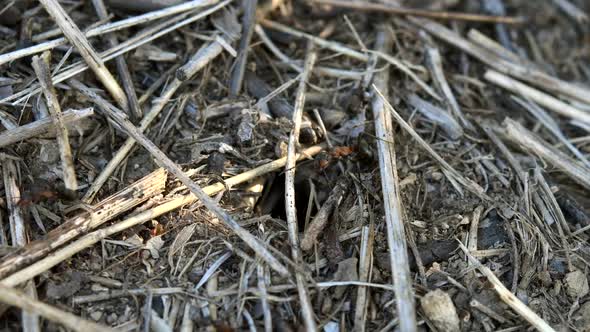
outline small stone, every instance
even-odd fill
[[[101,318],[103,314],[103,312],[101,311],[94,311],[89,314],[90,318],[95,321],[99,321]]]
[[[421,298],[421,306],[425,314],[439,331],[460,331],[460,323],[455,306],[450,297],[447,293],[439,289],[429,292]]]
[[[115,313],[111,313],[111,314],[107,316],[106,320],[107,324],[109,324],[111,325],[117,321],[118,317],[119,316]]]
[[[587,277],[582,271],[577,270],[567,274],[565,278],[566,287],[566,291],[569,296],[573,298],[579,298],[583,297],[588,294],[590,290]]]

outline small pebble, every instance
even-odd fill
[[[99,321],[101,318],[103,314],[103,312],[101,311],[94,311],[89,314],[90,318],[95,321]]]
[[[584,272],[578,270],[568,273],[565,278],[566,288],[567,293],[571,298],[583,297],[589,293],[589,287],[588,280]]]
[[[425,314],[433,324],[434,324],[438,331],[460,331],[460,323],[455,306],[450,297],[447,293],[439,289],[429,292],[421,298],[421,306]]]

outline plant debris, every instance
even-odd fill
[[[589,3],[581,0],[528,1],[392,0],[248,0],[22,1],[0,2],[0,330],[151,331],[443,331],[590,330],[590,134]]]

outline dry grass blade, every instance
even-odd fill
[[[74,331],[87,332],[117,331],[114,329],[85,320],[70,313],[30,298],[26,294],[0,284],[0,302],[15,306],[23,310],[33,313],[60,324]]]
[[[289,137],[287,155],[287,159],[285,167],[285,205],[289,235],[289,240],[291,247],[291,257],[295,263],[301,262],[301,254],[299,245],[297,217],[295,202],[295,168],[297,159],[296,154],[296,148],[298,144],[301,124],[306,95],[306,86],[308,81],[317,56],[313,48],[313,44],[308,42],[306,59],[303,73],[299,82],[292,119],[294,124]],[[300,272],[296,272],[296,278],[297,288],[301,305],[305,327],[309,331],[316,331],[316,325],[311,302],[308,294],[305,282],[305,277]]]
[[[225,0],[216,5],[191,16],[187,14],[180,14],[154,26],[148,28],[141,31],[135,36],[126,40],[115,47],[101,53],[102,61],[106,62],[141,46],[151,41],[178,29],[186,25],[201,19],[227,6],[233,0]],[[54,76],[53,79],[54,84],[62,82],[90,68],[83,63],[76,63]],[[1,99],[0,103],[16,100],[12,103],[17,105],[22,103],[30,98],[30,96],[40,92],[39,86],[33,86],[25,89],[8,97]]]
[[[417,330],[414,297],[410,275],[402,209],[399,191],[399,180],[397,174],[397,167],[394,147],[393,124],[390,111],[387,113],[386,98],[383,94],[373,96],[372,107],[375,124],[375,134],[378,138],[377,143],[379,154],[379,162],[386,224],[387,228],[387,237],[392,275],[395,293],[397,312],[400,322],[400,331],[409,332]],[[376,49],[384,53],[390,52],[393,42],[387,30],[382,26],[377,34]],[[389,71],[383,71],[375,75],[374,91],[382,90],[387,94],[389,82]]]
[[[92,201],[100,189],[132,149],[136,142],[132,138],[128,138],[101,172],[87,191],[82,200],[88,203]],[[139,125],[138,129],[142,132],[146,130],[152,122],[161,112],[176,92],[182,86],[183,81],[175,77],[167,86],[160,96],[155,101],[150,109],[144,116]],[[200,70],[222,52],[223,48],[217,42],[213,42],[204,49],[197,51],[193,57],[188,61],[191,65],[183,68],[182,77],[186,78],[194,76]]]

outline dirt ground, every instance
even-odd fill
[[[581,0],[526,1],[514,0],[254,1],[59,1],[0,1],[0,197],[0,331],[64,331],[111,327],[121,331],[417,331],[514,331],[529,330],[590,331],[590,244],[590,84],[588,2]],[[66,30],[66,41],[45,43],[65,35],[58,8],[86,35],[91,54]],[[43,303],[60,312],[57,318],[45,312]],[[62,312],[74,314],[70,326]],[[130,18],[130,25],[111,24]]]

